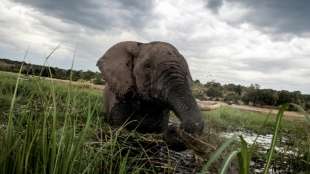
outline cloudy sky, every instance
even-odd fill
[[[42,64],[46,55],[58,44],[62,45],[48,61],[49,65],[65,68],[70,68],[74,49],[77,48],[76,57],[74,68],[78,69],[98,71],[95,65],[97,60],[109,47],[118,42],[128,40],[134,40],[142,42],[148,42],[157,40],[169,42],[175,45],[188,61],[193,78],[198,79],[202,82],[213,80],[223,83],[231,83],[247,85],[254,83],[260,84],[262,88],[297,90],[310,94],[310,1],[304,0],[195,0],[188,1],[180,0],[67,0],[0,0],[0,57],[22,60],[25,51],[30,48],[29,56],[26,61],[31,63]]]

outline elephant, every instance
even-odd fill
[[[105,98],[106,120],[113,126],[119,127],[125,124],[127,129],[145,133],[165,133],[174,132],[176,131],[168,127],[170,111],[172,111],[181,122],[179,130],[181,130],[192,135],[201,135],[204,127],[204,122],[197,104],[192,94],[191,88],[192,80],[188,65],[185,59],[177,49],[173,45],[166,42],[155,41],[148,43],[144,43],[132,41],[124,41],[116,44],[109,48],[102,57],[98,60],[97,65],[106,84],[104,91]]]

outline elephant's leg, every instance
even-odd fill
[[[129,118],[131,113],[132,113],[132,108],[130,104],[123,102],[118,102],[120,103],[115,103],[112,107],[111,105],[111,110],[108,115],[108,122],[113,126],[119,127],[121,126],[125,126],[127,121],[128,122],[129,122]]]
[[[107,85],[105,88],[105,105],[106,115],[106,119],[112,126],[116,126],[118,127],[123,125],[126,121],[130,115],[130,114],[132,111],[131,105],[123,101],[118,101],[114,93],[112,93]]]
[[[152,105],[144,105],[142,110],[141,112],[145,114],[143,117],[139,117],[140,121],[139,122],[139,126],[136,125],[137,129],[137,131],[144,133],[146,132],[151,133],[163,133],[163,137],[167,144],[169,148],[178,151],[186,150],[187,148],[184,143],[182,139],[179,135],[177,131],[177,125],[168,125],[169,121],[169,109],[159,107],[159,106],[154,105],[150,104]]]
[[[150,109],[149,112],[142,112],[141,114],[137,114],[139,115],[138,119],[137,116],[133,117],[132,120],[136,119],[137,123],[133,125],[135,125],[138,132],[147,133],[161,133],[165,131],[167,129],[168,125],[169,114],[169,110],[165,110],[157,108],[158,109]]]

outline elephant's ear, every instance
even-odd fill
[[[135,81],[132,70],[134,65],[133,63],[135,58],[139,52],[139,47],[140,43],[129,41],[121,42],[115,45],[108,49],[104,55],[98,60],[97,65],[103,75],[103,79],[107,82],[111,91],[118,97],[122,97],[135,87]]]

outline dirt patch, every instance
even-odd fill
[[[223,105],[225,104],[223,103],[212,101],[206,101],[196,100],[199,107],[202,111],[209,111],[217,109]]]
[[[277,109],[273,109],[257,107],[251,106],[241,105],[237,105],[233,104],[232,106],[231,104],[231,107],[236,108],[242,110],[257,112],[262,113],[267,113],[265,114],[272,113],[270,114],[275,115],[279,112],[278,111]],[[301,113],[290,111],[285,111],[284,115],[285,117],[283,118],[295,120],[297,119],[300,120],[304,119],[304,117]]]

